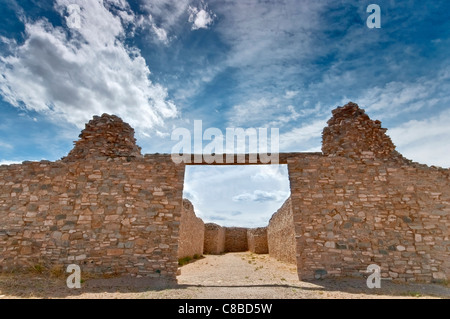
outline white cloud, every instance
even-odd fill
[[[120,116],[136,128],[143,131],[152,131],[155,127],[164,125],[165,119],[175,117],[177,113],[176,106],[168,98],[167,90],[160,85],[149,80],[150,71],[144,59],[136,48],[127,47],[123,41],[125,34],[122,17],[105,8],[113,2],[116,6],[113,11],[128,11],[126,3],[122,1],[57,0],[56,6],[61,14],[65,14],[66,5],[77,3],[81,8],[81,29],[70,29],[71,37],[67,35],[64,29],[54,26],[43,20],[26,23],[25,28],[26,39],[24,43],[15,47],[12,55],[0,59],[0,92],[6,101],[17,107],[22,107],[42,113],[54,118],[58,118],[81,127],[95,114],[112,113]]]
[[[450,102],[450,99],[447,94],[450,89],[450,68],[442,69],[436,77],[423,77],[410,82],[390,82],[381,87],[374,87],[365,91],[363,95],[351,99],[355,101],[362,107],[364,107],[371,117],[376,118],[392,118],[399,115],[411,113],[419,111],[423,109],[429,109],[437,105],[444,105]],[[350,99],[346,98],[342,102],[345,104]]]
[[[163,27],[159,27],[156,23],[155,20],[151,14],[149,14],[148,17],[141,16],[135,20],[137,20],[137,25],[142,28],[144,28],[144,29],[148,26],[155,36],[156,35],[157,40],[161,42],[166,45],[168,45],[170,41],[167,30],[166,31]]]
[[[166,44],[168,43],[168,38],[167,33],[163,28],[159,28],[155,25],[152,25],[152,28],[155,33],[160,41]]]
[[[298,95],[299,93],[299,91],[288,91],[290,90],[286,91],[285,96],[286,99],[291,99]]]
[[[188,21],[193,24],[192,25],[192,30],[205,29],[207,29],[209,25],[213,23],[215,17],[216,17],[214,13],[211,12],[213,11],[207,11],[206,5],[205,8],[203,8],[199,9],[195,7],[189,6],[188,10],[189,10],[190,15]]]
[[[152,16],[153,18],[158,20],[159,27],[164,29],[168,33],[170,31],[179,27],[181,19],[184,15],[187,15],[187,11],[191,0],[141,0],[142,8]]]
[[[0,165],[9,165],[16,164],[20,164],[23,162],[21,161],[14,161],[4,160],[0,160]]]
[[[5,142],[0,141],[0,148],[9,149],[13,149],[13,145],[10,144]]]
[[[254,193],[244,193],[237,195],[232,198],[233,201],[238,202],[244,201],[249,202],[261,202],[274,201],[279,202],[284,200],[288,197],[288,193],[281,191],[268,191],[256,190],[252,192]]]
[[[408,158],[421,163],[445,167],[450,168],[450,138],[450,127],[448,124],[450,121],[450,112],[448,109],[437,115],[423,120],[413,120],[396,127],[389,129],[388,133],[397,147],[398,151]]]
[[[284,133],[280,135],[280,151],[299,151],[307,149],[317,149],[318,145],[311,145],[311,140],[316,140],[320,139],[323,128],[327,126],[327,119],[323,119],[314,121],[310,124],[304,125],[300,127],[292,129],[291,131]]]
[[[215,8],[221,19],[216,28],[224,41],[230,46],[231,50],[227,64],[233,67],[240,68],[243,77],[253,82],[270,81],[279,85],[288,79],[294,73],[305,72],[298,64],[294,65],[288,62],[302,60],[313,54],[317,54],[317,48],[312,45],[314,31],[322,28],[320,14],[322,9],[328,5],[324,2],[316,1],[304,1],[300,2],[289,0],[282,3],[270,2],[256,3],[252,1],[231,0],[222,3]]]
[[[231,127],[238,127],[242,126],[249,127],[278,127],[283,124],[296,120],[300,116],[295,110],[294,106],[290,105],[283,107],[277,98],[264,98],[264,97],[257,100],[249,100],[244,103],[233,106],[228,113],[229,125]]]
[[[272,181],[275,180],[279,182],[282,182],[288,178],[288,174],[287,167],[286,165],[261,165],[258,167],[258,171],[255,175],[251,176],[251,180],[257,182],[272,180]]]

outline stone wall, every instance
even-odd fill
[[[95,116],[90,122],[85,125],[85,128],[80,135],[78,141],[74,142],[75,146],[68,155],[62,160],[69,161],[99,157],[106,157],[110,158],[121,157],[142,157],[140,147],[136,145],[136,140],[134,137],[134,130],[129,124],[124,122],[118,117],[114,115],[103,114],[101,117]]]
[[[217,224],[211,223],[205,223],[204,242],[204,254],[222,254],[225,250],[225,229]]]
[[[322,151],[324,155],[331,156],[339,156],[359,159],[364,158],[380,158],[393,160],[402,157],[395,149],[395,147],[390,138],[386,133],[387,129],[381,127],[381,121],[372,121],[363,109],[359,108],[357,104],[351,102],[344,106],[337,108],[332,111],[332,118],[327,122],[328,126],[324,128],[322,136]]]
[[[381,268],[384,277],[405,280],[421,280],[428,281],[448,278],[450,274],[449,231],[450,221],[449,217],[450,207],[449,171],[416,165],[396,165],[377,160],[356,161],[344,158],[318,157],[303,157],[289,159],[289,169],[297,244],[299,273],[304,278],[312,278],[327,275],[362,275],[369,264],[378,264]]]
[[[248,251],[247,228],[237,227],[225,227],[225,252],[243,252]]]
[[[179,235],[178,258],[191,257],[195,255],[202,256],[204,249],[204,239],[205,227],[203,221],[195,215],[194,208],[191,202],[187,199],[183,199],[183,208],[181,212],[181,218],[180,222]]]
[[[333,118],[329,122],[331,127],[324,129],[324,155],[306,155],[298,154],[288,159],[288,165],[297,248],[297,264],[300,278],[318,278],[326,276],[359,276],[364,275],[369,264],[379,264],[383,277],[405,281],[421,280],[426,281],[449,279],[450,273],[450,242],[449,238],[450,214],[450,171],[407,161],[396,152],[378,124],[363,116],[363,112],[352,104],[333,112]],[[346,126],[339,131],[336,126]]]
[[[262,227],[260,228],[248,229],[247,231],[248,249],[250,252],[258,254],[267,254],[268,252],[268,248],[267,229],[266,227]]]
[[[287,201],[273,217],[267,229],[269,254],[281,256],[283,246],[285,256],[296,256],[299,277],[305,279],[331,276],[364,275],[369,264],[379,264],[383,277],[407,281],[449,280],[450,276],[450,170],[412,163],[399,154],[379,121],[373,121],[354,103],[335,110],[323,133],[323,154],[299,153],[279,154],[288,167],[291,190],[291,210]],[[176,278],[184,173],[184,164],[174,165],[170,155],[141,155],[132,128],[117,117],[104,114],[88,123],[73,151],[60,162],[25,162],[21,165],[0,166],[0,272],[39,264],[50,265],[80,264],[83,272],[133,274]],[[248,251],[247,228],[228,228],[207,224],[205,228],[204,252]],[[289,242],[291,238],[293,219],[295,248]]]
[[[29,267],[37,264],[50,265],[65,265],[73,263],[80,265],[83,271],[98,273],[121,273],[174,276],[177,269],[177,261],[178,229],[180,217],[184,170],[182,166],[175,166],[167,155],[155,155],[129,161],[125,158],[110,160],[102,158],[67,163],[59,162],[54,163],[46,162],[26,163],[22,165],[0,166],[0,270]]]
[[[288,198],[282,206],[271,218],[267,228],[268,248],[269,256],[278,260],[295,264],[296,262],[296,242],[294,230],[293,214],[290,197]]]
[[[139,148],[133,146],[134,138],[127,124],[119,121],[117,117],[105,115],[90,122],[70,156],[59,162],[25,162],[21,165],[0,166],[0,271],[28,268],[37,264],[50,267],[57,265],[78,264],[83,272],[101,273],[136,274],[152,276],[163,276],[175,280],[178,257],[177,251],[184,173],[184,165],[174,165],[169,155],[140,155]],[[99,144],[90,138],[92,133],[100,141],[108,140],[110,144]],[[112,149],[118,149],[119,153],[111,153]],[[101,153],[108,156],[97,156]]]

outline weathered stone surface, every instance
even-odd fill
[[[250,252],[258,254],[267,254],[268,252],[267,227],[262,227],[260,228],[248,229],[247,231],[248,249]]]
[[[436,197],[431,193],[440,193],[450,199],[450,186],[449,170],[428,167],[420,165],[387,161],[379,159],[370,160],[312,155],[305,157],[300,155],[290,157],[288,166],[291,189],[291,197],[294,220],[297,251],[297,263],[299,276],[304,279],[316,278],[318,269],[323,269],[328,272],[319,276],[360,276],[365,273],[368,265],[377,264],[381,267],[382,275],[388,278],[405,281],[419,280],[432,281],[434,277],[444,278],[443,274],[448,278],[450,274],[450,254],[449,239],[450,214],[442,215],[433,214],[437,207],[449,207],[449,202]],[[271,237],[269,224],[269,254],[271,250]],[[320,193],[321,197],[313,196]]]
[[[323,138],[322,151],[324,155],[340,156],[356,158],[388,158],[400,155],[395,150],[395,146],[389,137],[385,133],[388,129],[381,128],[381,121],[372,121],[362,108],[361,110],[357,104],[351,102],[346,105],[338,108],[332,111],[333,116],[328,122],[328,126],[324,128],[322,138]]]
[[[271,218],[267,228],[268,248],[269,256],[275,258],[278,260],[295,264],[296,262],[296,245],[294,223],[291,199],[289,198],[275,214]]]
[[[179,235],[178,258],[191,257],[195,255],[202,256],[204,249],[204,239],[205,227],[203,222],[200,218],[196,217],[192,203],[189,200],[185,199],[183,201],[183,208],[181,214],[180,226],[179,231]]]
[[[285,257],[296,263],[300,278],[320,278],[330,276],[362,276],[370,264],[380,264],[383,277],[406,281],[418,280],[441,281],[450,279],[450,170],[422,165],[406,160],[398,153],[379,122],[370,120],[354,103],[333,111],[333,116],[323,134],[323,153],[298,153],[280,154],[280,158],[288,164],[291,197],[272,218],[267,229],[269,254],[281,259]],[[173,164],[170,155],[140,155],[131,127],[114,116],[103,115],[88,123],[73,151],[64,160],[52,163],[47,161],[0,166],[0,272],[35,264],[54,265],[80,264],[83,272],[132,274],[176,278],[180,231],[184,166]],[[225,251],[226,232],[236,239],[226,250],[248,250],[248,229],[232,231],[214,224],[205,224],[204,253],[220,253]]]
[[[217,224],[211,223],[205,223],[204,244],[204,254],[222,254],[225,250],[225,229]]]
[[[134,129],[128,124],[124,122],[118,117],[114,115],[103,114],[101,117],[97,116],[87,124],[85,128],[80,135],[80,139],[75,144],[74,148],[64,160],[69,161],[77,160],[96,157],[106,157],[110,158],[121,157],[142,157],[141,152],[141,148],[136,145],[136,140],[134,137]],[[89,174],[88,178],[93,179],[102,179],[102,174]]]
[[[237,227],[225,227],[225,252],[243,252],[248,251],[247,228]]]
[[[83,272],[137,274],[152,276],[164,276],[175,279],[178,263],[177,249],[181,212],[184,166],[172,163],[170,155],[153,155],[146,157],[137,157],[131,160],[121,157],[110,159],[90,157],[75,161],[43,162],[31,162],[20,165],[0,166],[0,198],[0,271],[24,268],[34,264],[42,264],[51,268],[52,264],[64,265],[75,263],[79,264]],[[150,190],[156,186],[161,188],[164,194],[155,201],[151,193],[143,194],[140,190]],[[95,178],[91,175],[98,175],[102,178]],[[42,185],[51,185],[43,189]]]

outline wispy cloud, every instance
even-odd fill
[[[283,105],[278,98],[274,98],[270,99],[266,98],[261,98],[257,100],[249,100],[244,103],[233,106],[228,113],[229,127],[269,127],[276,128],[283,124],[296,120],[300,116],[292,105]]]
[[[421,120],[412,120],[390,129],[389,134],[396,145],[398,150],[406,157],[418,162],[433,165],[445,167],[450,167],[449,159],[450,153],[450,127],[448,124],[450,121],[450,112],[448,109],[429,118]]]
[[[268,191],[256,190],[251,193],[244,193],[237,195],[232,198],[233,201],[240,202],[244,201],[245,202],[261,202],[274,201],[279,202],[283,200],[285,200],[288,195],[286,192],[280,191],[271,191],[273,192]]]
[[[291,99],[299,94],[299,91],[292,91],[288,90],[287,92],[286,90],[285,97],[287,99]]]
[[[144,11],[150,14],[154,22],[157,27],[164,29],[168,34],[180,28],[180,23],[183,17],[188,17],[188,8],[192,1],[190,0],[142,0],[141,4]]]
[[[8,143],[0,141],[0,150],[1,148],[8,149],[13,149],[14,147],[14,146]]]
[[[361,95],[353,98],[375,117],[391,119],[400,115],[410,115],[423,110],[431,110],[436,105],[441,106],[450,103],[450,98],[447,93],[450,89],[450,67],[442,69],[437,75],[428,76],[424,76],[414,80],[401,82],[396,81],[390,82],[382,86],[375,86],[365,92]]]
[[[280,135],[280,151],[286,151],[284,152],[295,151],[306,151],[311,148],[315,148],[321,146],[321,134],[324,128],[327,124],[327,117],[313,122],[291,130]]]

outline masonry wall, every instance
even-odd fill
[[[260,254],[267,254],[268,252],[267,227],[259,227],[261,228],[247,229],[248,250],[253,253]]]
[[[318,278],[328,276],[360,276],[365,273],[368,265],[377,263],[381,268],[382,276],[403,281],[420,280],[426,281],[443,280],[450,277],[450,249],[449,245],[450,209],[450,186],[449,170],[439,169],[416,164],[373,159],[363,159],[357,160],[344,157],[304,156],[300,154],[289,159],[288,164],[291,188],[291,196],[296,235],[298,272],[301,278]]]
[[[184,173],[184,165],[174,165],[169,155],[148,155],[140,158],[120,157],[116,158],[94,157],[84,160],[70,161],[25,163],[21,165],[0,166],[0,271],[25,268],[38,264],[47,265],[65,265],[74,263],[80,265],[83,272],[104,273],[137,274],[152,276],[162,276],[175,279],[178,258],[177,251]]]
[[[288,167],[292,196],[272,218],[267,230],[269,255],[288,259],[295,255],[300,279],[308,279],[335,276],[362,276],[370,264],[379,264],[383,277],[406,281],[441,281],[450,279],[450,170],[412,163],[399,154],[379,121],[373,121],[354,102],[336,109],[323,132],[322,154],[300,153],[281,154]],[[175,165],[169,155],[141,155],[134,138],[134,130],[118,117],[105,114],[90,121],[67,157],[57,162],[24,163],[20,165],[0,166],[0,271],[26,268],[38,264],[47,266],[79,264],[84,272],[176,277],[185,164]],[[247,228],[224,228],[214,224],[205,224],[204,252],[217,254],[227,251],[248,251]]]
[[[225,250],[225,229],[217,224],[211,223],[205,223],[204,242],[204,254],[222,254]]]
[[[300,278],[319,278],[329,276],[360,276],[366,273],[367,265],[374,264],[381,266],[382,277],[405,281],[441,281],[450,278],[450,242],[449,238],[450,214],[450,170],[421,165],[406,159],[396,151],[394,145],[379,121],[373,121],[353,102],[332,111],[332,117],[323,131],[322,154],[294,154],[287,160],[291,189],[291,196],[297,245],[297,266]]]
[[[248,250],[247,228],[235,227],[225,227],[225,252],[244,252]]]
[[[294,264],[297,262],[296,253],[296,244],[293,214],[291,202],[289,197],[282,206],[271,218],[267,228],[268,248],[269,256],[275,258],[278,260]]]
[[[180,224],[179,235],[178,258],[191,257],[195,255],[202,255],[204,250],[204,241],[205,227],[203,221],[195,215],[194,208],[191,202],[187,199],[183,199],[183,208],[181,212],[181,217]]]

